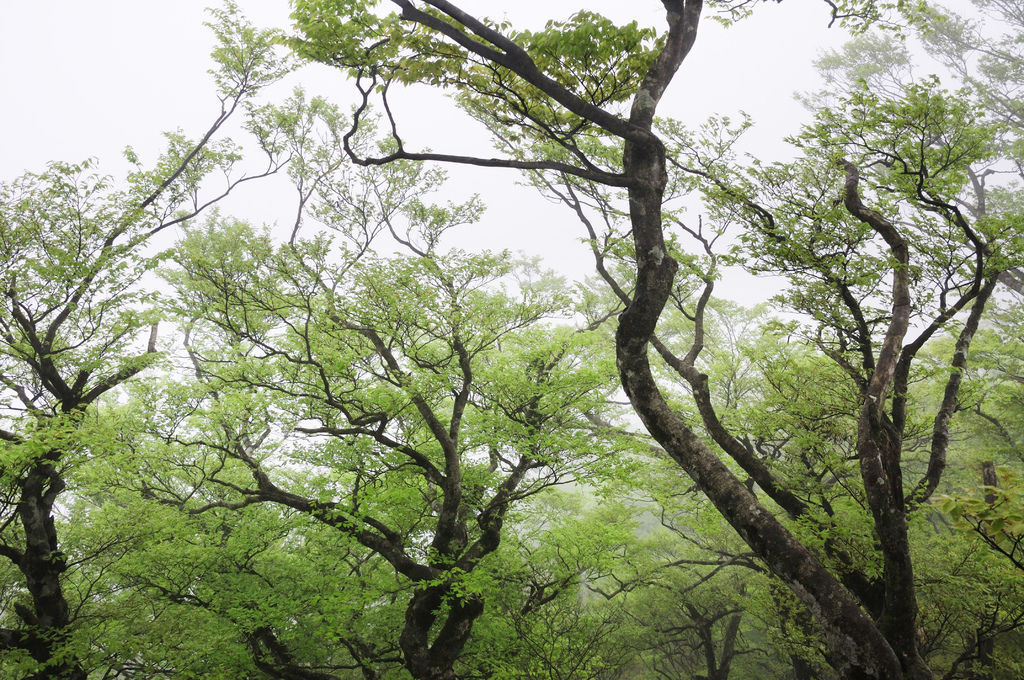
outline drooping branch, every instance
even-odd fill
[[[376,87],[377,77],[374,75],[369,86],[362,85],[361,81],[357,79],[357,87],[361,93],[362,101],[355,111],[350,129],[342,138],[343,148],[350,159],[356,164],[364,166],[381,166],[401,160],[425,162],[435,162],[482,167],[513,169],[531,171],[555,171],[612,186],[625,187],[629,181],[625,175],[588,168],[584,168],[558,161],[530,161],[506,158],[487,158],[475,156],[429,152],[417,152],[407,151],[401,143],[401,139],[397,136],[396,123],[390,109],[385,109],[391,124],[393,139],[399,143],[397,149],[391,153],[372,157],[363,156],[353,147],[351,141],[358,132],[362,118],[369,108],[370,98]]]
[[[194,442],[220,449],[246,466],[256,484],[256,489],[245,489],[233,487],[244,496],[239,502],[217,501],[203,506],[197,511],[203,511],[218,507],[237,509],[251,504],[267,502],[292,508],[350,536],[385,559],[400,573],[415,581],[429,580],[437,577],[437,570],[418,563],[407,554],[400,534],[375,518],[368,516],[354,517],[335,502],[316,501],[283,489],[272,481],[252,452],[254,447],[243,442],[245,438],[224,427],[229,440],[227,444],[218,444],[207,442]]]

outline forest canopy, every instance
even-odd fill
[[[0,677],[22,680],[491,680],[1018,679],[1024,672],[1024,134],[1021,0],[976,0],[960,14],[935,3],[828,0],[806,8],[854,37],[816,62],[822,86],[800,94],[807,116],[778,157],[755,154],[745,140],[762,122],[732,110],[689,125],[663,99],[708,22],[757,22],[759,2],[664,0],[661,24],[618,23],[588,8],[552,15],[544,26],[521,27],[438,0],[293,0],[292,25],[258,29],[233,2],[210,12],[214,100],[206,127],[168,133],[158,158],[125,150],[126,173],[105,175],[97,161],[56,161],[0,185]],[[512,178],[546,199],[550,229],[576,234],[593,272],[576,281],[519,252],[465,247],[464,231],[498,229],[483,194],[458,198],[445,170],[463,166]],[[409,90],[448,94],[448,105],[491,138],[479,154],[417,146],[404,135]],[[270,228],[230,215],[228,197],[271,180],[288,184],[294,207],[292,222]],[[344,78],[352,107],[300,87],[313,65]],[[773,291],[769,302],[747,306],[718,292],[730,276]]]

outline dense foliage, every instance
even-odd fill
[[[0,676],[29,680],[270,679],[468,679],[1019,678],[1024,670],[1024,240],[1024,124],[1015,95],[1024,82],[1020,0],[978,0],[979,21],[919,3],[824,2],[823,22],[842,21],[862,35],[818,64],[828,88],[804,96],[811,113],[784,162],[747,156],[743,134],[758,121],[717,116],[696,129],[663,115],[657,105],[694,42],[703,12],[729,23],[750,15],[755,3],[665,0],[666,27],[620,26],[586,9],[532,31],[475,17],[443,0],[372,2],[357,0],[297,0],[292,36],[251,28],[232,5],[214,13],[217,115],[197,139],[169,133],[164,154],[117,179],[95,174],[95,162],[53,164],[0,186]],[[580,231],[596,265],[593,279],[572,283],[510,252],[468,252],[457,247],[460,228],[488,228],[481,200],[440,201],[445,174],[433,161],[512,169],[556,204],[557,220]],[[389,94],[410,84],[439,88],[494,137],[493,158],[406,149]],[[296,221],[282,234],[227,217],[214,208],[235,186],[283,171],[296,192]],[[298,66],[281,55],[286,45],[298,56],[340,69],[356,83],[353,114],[300,90],[284,100],[266,92]],[[783,282],[771,303],[748,309],[715,296],[716,282],[729,273]],[[913,36],[943,68],[942,78],[916,70],[903,41]],[[223,133],[236,118],[257,164]]]

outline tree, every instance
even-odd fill
[[[915,17],[917,30],[931,53],[940,59],[981,102],[987,118],[1004,126],[998,141],[1001,153],[1014,162],[1012,168],[1000,172],[984,172],[978,179],[982,182],[992,174],[1009,174],[1021,181],[1020,153],[1024,121],[1012,95],[1021,84],[1024,55],[1016,38],[1024,20],[1019,2],[998,0],[974,0],[973,4],[980,14],[979,20],[968,20],[940,7],[924,9]],[[1019,210],[1019,195],[1006,185],[989,187],[999,209]],[[1017,285],[1012,287],[1020,294],[1020,271],[1013,271],[1012,276]],[[1010,279],[1004,277],[1004,282],[1010,285]]]
[[[577,680],[596,678],[628,677],[634,654],[623,640],[627,625],[619,599],[606,600],[594,593],[601,587],[613,587],[636,543],[636,508],[616,500],[618,493],[612,493],[602,504],[593,503],[591,493],[607,494],[607,487],[584,486],[576,489],[554,490],[537,496],[517,512],[491,568],[492,593],[460,667],[459,677],[482,678]]]
[[[0,550],[18,583],[0,620],[0,648],[3,672],[34,678],[85,678],[86,639],[75,639],[74,618],[81,602],[70,602],[66,592],[67,550],[59,539],[56,515],[60,497],[80,463],[106,448],[100,405],[104,397],[145,370],[158,356],[157,318],[152,309],[152,297],[140,282],[160,259],[145,250],[151,237],[200,213],[241,181],[272,173],[282,160],[270,155],[267,168],[245,178],[231,172],[240,156],[231,142],[215,139],[226,123],[255,93],[278,77],[283,69],[273,54],[268,34],[259,33],[238,19],[230,9],[217,13],[216,80],[221,107],[213,123],[198,141],[178,133],[168,134],[168,151],[148,170],[129,149],[126,156],[138,167],[118,189],[111,179],[90,173],[92,162],[77,164],[53,163],[43,173],[28,174],[0,188],[0,247],[2,254],[3,307],[0,311],[0,380],[3,501],[0,505]],[[228,179],[220,191],[208,192],[203,179],[219,171]]]
[[[683,516],[661,510],[660,522],[667,531],[654,533],[633,552],[648,552],[661,561],[640,583],[629,587],[623,606],[640,631],[635,639],[621,642],[640,650],[644,667],[651,669],[653,677],[668,678],[685,676],[710,680],[727,680],[731,677],[744,677],[744,656],[756,651],[746,641],[752,617],[747,605],[766,584],[757,574],[762,570],[750,553],[740,549],[733,533],[723,526],[719,515],[710,507],[701,508],[690,493],[690,503],[681,504],[688,511]]]
[[[335,230],[279,245],[244,224],[215,221],[191,232],[178,249],[179,270],[167,273],[177,290],[181,323],[188,328],[185,344],[197,382],[195,396],[167,412],[181,414],[155,424],[159,440],[177,450],[185,480],[145,491],[194,515],[271,503],[335,531],[370,565],[388,565],[389,591],[370,598],[365,606],[403,610],[396,630],[341,635],[353,658],[359,635],[395,657],[394,649],[413,678],[455,678],[453,668],[487,602],[486,566],[500,545],[509,510],[550,486],[594,479],[615,467],[609,457],[623,448],[614,430],[595,431],[587,415],[604,412],[611,366],[594,348],[592,332],[545,322],[569,316],[573,307],[559,283],[502,254],[441,251],[440,236],[452,226],[476,218],[474,205],[434,206],[420,199],[441,177],[413,166],[394,165],[322,185],[310,205]],[[279,625],[259,625],[264,672],[285,674],[289,625],[275,617]],[[368,252],[369,241],[388,229],[409,254],[385,257]],[[377,658],[368,654],[360,663],[368,677]],[[336,201],[335,188],[357,202]]]
[[[968,349],[998,275],[1018,262],[1005,246],[1013,219],[989,213],[967,215],[959,205],[971,165],[990,159],[992,130],[976,125],[964,96],[955,97],[927,84],[906,89],[893,99],[867,90],[847,100],[848,112],[824,110],[799,143],[806,156],[798,165],[755,168],[748,176],[727,168],[728,145],[691,150],[692,140],[677,128],[655,126],[658,103],[695,40],[703,2],[665,0],[667,30],[660,35],[632,24],[620,27],[587,12],[533,33],[478,19],[445,0],[393,0],[400,12],[382,18],[362,2],[297,2],[295,17],[302,35],[291,43],[301,55],[348,70],[363,96],[351,137],[373,95],[382,97],[394,146],[375,158],[348,149],[355,162],[371,166],[400,160],[443,161],[548,173],[549,182],[591,187],[591,196],[623,188],[629,207],[613,213],[628,216],[629,250],[635,269],[624,286],[615,343],[620,382],[648,432],[683,468],[764,563],[806,605],[823,633],[830,662],[843,678],[930,678],[916,635],[917,607],[906,515],[933,493],[945,466],[949,419],[954,411]],[[883,577],[876,581],[831,573],[817,553],[780,520],[722,460],[721,451],[791,518],[806,517],[810,510],[766,464],[758,450],[733,433],[716,417],[706,376],[695,364],[704,346],[702,316],[713,282],[706,280],[688,314],[696,319],[690,345],[681,357],[655,335],[667,303],[678,300],[676,282],[681,257],[676,241],[666,239],[667,200],[687,184],[700,186],[718,218],[744,221],[752,249],[764,248],[761,265],[797,279],[789,301],[811,315],[812,337],[847,373],[857,391],[855,448],[862,488],[879,543]],[[406,151],[387,100],[389,88],[405,83],[424,83],[454,91],[460,103],[490,129],[509,154],[502,159]],[[902,459],[906,422],[906,391],[917,351],[961,312],[969,314],[959,333],[942,404],[935,415],[926,476],[908,489],[904,487]],[[667,402],[648,358],[650,346],[690,387],[713,446]],[[835,16],[862,17],[875,3],[852,7],[831,3]],[[839,295],[841,307],[821,309],[822,295]],[[924,331],[910,338],[911,319],[923,318]],[[916,251],[910,233],[926,235],[926,247]],[[935,281],[940,291],[933,300],[927,286]],[[905,209],[913,214],[908,228],[902,219]]]

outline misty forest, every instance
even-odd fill
[[[761,122],[730,109],[693,126],[661,102],[709,23],[744,25],[775,4],[748,0],[661,0],[659,24],[617,23],[587,8],[557,6],[539,25],[519,26],[440,0],[292,0],[291,26],[257,28],[234,3],[210,10],[212,98],[206,127],[165,133],[160,155],[125,150],[123,172],[111,173],[100,160],[55,161],[0,181],[0,679],[24,680],[1019,680],[1024,666],[1024,1],[821,0],[804,3],[821,31],[843,30],[850,39],[817,60],[818,86],[799,95],[807,115],[787,130],[764,129],[786,152],[755,154],[746,141]],[[467,248],[461,234],[515,229],[515,216],[487,213],[488,195],[461,191],[445,174],[463,167],[546,198],[545,229],[573,235],[589,273],[577,277],[515,250]],[[404,129],[418,114],[403,91],[440,93],[450,110],[492,140],[474,156]],[[293,221],[268,226],[231,216],[228,197],[270,181],[287,187]],[[331,70],[347,88],[336,100],[302,90],[304,68]],[[769,293],[750,305],[720,291],[729,279]],[[714,104],[715,90],[685,93]]]

